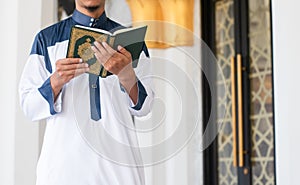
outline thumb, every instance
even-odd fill
[[[127,50],[125,48],[120,45],[119,44],[117,48],[119,52],[123,53],[125,51],[123,50]]]
[[[119,44],[117,48],[119,52],[126,56],[126,57],[131,59],[131,53],[126,50],[125,48],[120,45]]]

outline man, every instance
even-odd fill
[[[154,95],[151,86],[151,81],[136,74],[131,65],[132,60],[129,52],[121,46],[115,51],[105,43],[95,42],[92,48],[98,61],[109,71],[114,74],[105,78],[96,77],[88,74],[89,67],[78,58],[65,58],[66,54],[71,27],[76,24],[110,30],[118,28],[119,24],[107,18],[104,10],[105,0],[76,0],[76,9],[72,16],[39,32],[36,37],[29,57],[20,80],[19,90],[21,105],[25,114],[34,121],[46,119],[47,124],[42,151],[37,166],[37,185],[104,185],[124,184],[137,185],[144,184],[144,172],[142,166],[140,153],[136,148],[138,142],[135,131],[130,128],[133,124],[131,116],[145,116],[150,110],[150,105]],[[144,47],[138,66],[149,65],[147,48]],[[102,134],[98,134],[94,137],[88,138],[100,128]],[[92,106],[98,103],[100,109],[95,112]],[[123,142],[122,146],[129,146],[129,150],[117,144]],[[95,101],[93,105],[85,102]],[[114,85],[117,80],[118,86]]]

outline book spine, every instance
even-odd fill
[[[111,36],[110,38],[109,36],[109,40],[108,44],[114,49],[117,49],[113,47],[115,46],[114,45],[115,37]]]
[[[105,78],[107,75],[107,71],[102,65],[102,68],[101,73],[100,73],[102,78]]]

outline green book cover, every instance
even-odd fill
[[[133,62],[132,63],[133,67],[137,66],[139,56],[143,49],[145,34],[146,34],[147,26],[120,29],[112,33],[104,30],[77,25],[72,27],[69,41],[68,46],[67,54],[67,58],[81,58],[85,62],[89,64],[90,69],[88,73],[98,75],[104,78],[112,73],[105,70],[103,66],[97,60],[91,47],[95,41],[103,42],[103,41],[107,42],[110,46],[116,50],[118,45],[120,45],[130,52],[132,57]]]

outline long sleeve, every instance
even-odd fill
[[[61,92],[55,103],[50,82],[50,78],[52,70],[50,60],[47,53],[47,49],[44,44],[41,33],[35,39],[30,55],[25,65],[19,84],[19,94],[21,107],[26,116],[30,118],[33,121],[35,121],[47,118],[61,111],[62,95]]]
[[[154,89],[152,81],[152,77],[151,73],[152,71],[150,58],[146,56],[148,55],[149,56],[147,52],[146,53],[142,53],[140,58],[139,61],[138,67],[135,69],[136,75],[138,79],[138,102],[134,105],[129,96],[128,94],[129,106],[129,110],[133,116],[146,116],[151,110],[152,106],[152,102],[154,98]]]

